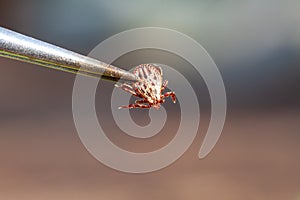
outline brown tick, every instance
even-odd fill
[[[124,108],[150,108],[152,107],[156,109],[160,108],[161,104],[165,102],[165,98],[170,96],[174,104],[176,101],[176,97],[174,92],[167,92],[163,94],[162,93],[166,87],[168,83],[167,79],[163,81],[163,76],[162,69],[158,66],[151,64],[141,64],[134,69],[133,74],[140,79],[136,82],[132,83],[125,83],[118,85],[114,86],[119,87],[125,91],[137,97],[142,99],[136,100],[134,104],[130,104],[126,106],[120,106],[119,109]]]

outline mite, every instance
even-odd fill
[[[166,80],[163,81],[163,76],[162,69],[158,66],[151,64],[143,64],[136,67],[133,72],[134,75],[140,79],[137,82],[131,83],[116,84],[115,86],[120,88],[129,93],[142,99],[136,100],[134,104],[130,104],[126,106],[120,106],[119,109],[124,108],[151,108],[160,109],[161,104],[165,102],[165,98],[171,96],[173,103],[176,103],[176,97],[174,92],[167,92],[163,94],[164,89],[167,87],[168,81]]]

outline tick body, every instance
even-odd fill
[[[164,89],[167,87],[168,81],[166,80],[163,81],[163,74],[162,69],[158,66],[151,64],[143,64],[138,66],[134,69],[133,73],[139,80],[133,83],[124,83],[120,85],[116,85],[116,87],[119,87],[125,91],[137,97],[142,98],[137,100],[136,100],[134,104],[130,104],[126,106],[120,106],[119,109],[124,108],[150,108],[152,107],[156,109],[160,108],[161,104],[165,102],[165,98],[170,96],[174,104],[176,101],[176,97],[174,92],[167,92],[163,94]]]

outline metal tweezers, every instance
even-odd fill
[[[7,29],[0,26],[0,56],[12,59],[35,64],[37,65],[67,72],[72,73],[95,77],[101,78],[106,80],[115,81],[137,81],[137,78],[133,74],[129,72],[106,63],[100,61],[56,46],[21,34]]]

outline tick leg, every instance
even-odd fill
[[[176,97],[175,92],[168,92],[163,95],[164,97],[165,98],[171,96],[173,103],[176,103]]]
[[[164,80],[163,85],[162,83],[161,91],[165,90],[165,88],[166,88],[168,84],[168,80]]]
[[[135,89],[136,96],[141,98],[145,98],[144,97],[138,90],[139,89]]]
[[[122,89],[127,92],[128,92],[133,95],[136,96],[138,96],[136,92],[134,90],[131,85],[124,83],[120,85],[116,84],[115,83],[115,87],[117,87]]]
[[[130,108],[128,109],[135,108],[151,108],[151,105],[141,104],[136,103],[134,104],[130,104],[127,106],[120,106],[119,109],[126,108]]]
[[[148,101],[143,99],[144,100],[136,100],[135,103],[136,104],[148,103]]]

